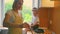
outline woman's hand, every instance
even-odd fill
[[[29,24],[25,23],[23,25],[24,28],[30,28]]]

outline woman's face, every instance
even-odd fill
[[[22,8],[23,2],[24,1],[20,0],[16,3],[16,9],[19,10]]]

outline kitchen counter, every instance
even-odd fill
[[[0,26],[0,30],[9,30],[7,29],[9,28],[5,27]]]
[[[53,34],[51,33],[53,32],[48,29],[44,27],[42,27],[40,28],[44,30],[44,34]],[[36,34],[38,34],[33,31],[31,32],[32,31],[27,31],[27,34],[30,34],[28,33],[33,34],[31,33]]]
[[[0,34],[7,34],[8,30],[8,29],[9,28],[5,27],[0,26]]]

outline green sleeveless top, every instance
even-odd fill
[[[18,16],[18,14],[12,10],[9,10],[7,13],[11,16],[9,20],[9,22],[16,24],[22,24],[23,23],[22,16],[23,15]],[[9,26],[8,30],[8,34],[22,34],[22,28],[10,28]]]

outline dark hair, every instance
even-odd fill
[[[35,7],[34,7],[32,11],[37,10],[39,9]]]
[[[14,0],[12,7],[14,10],[16,7],[16,3],[20,0]],[[22,1],[23,1],[24,0],[22,0]]]

